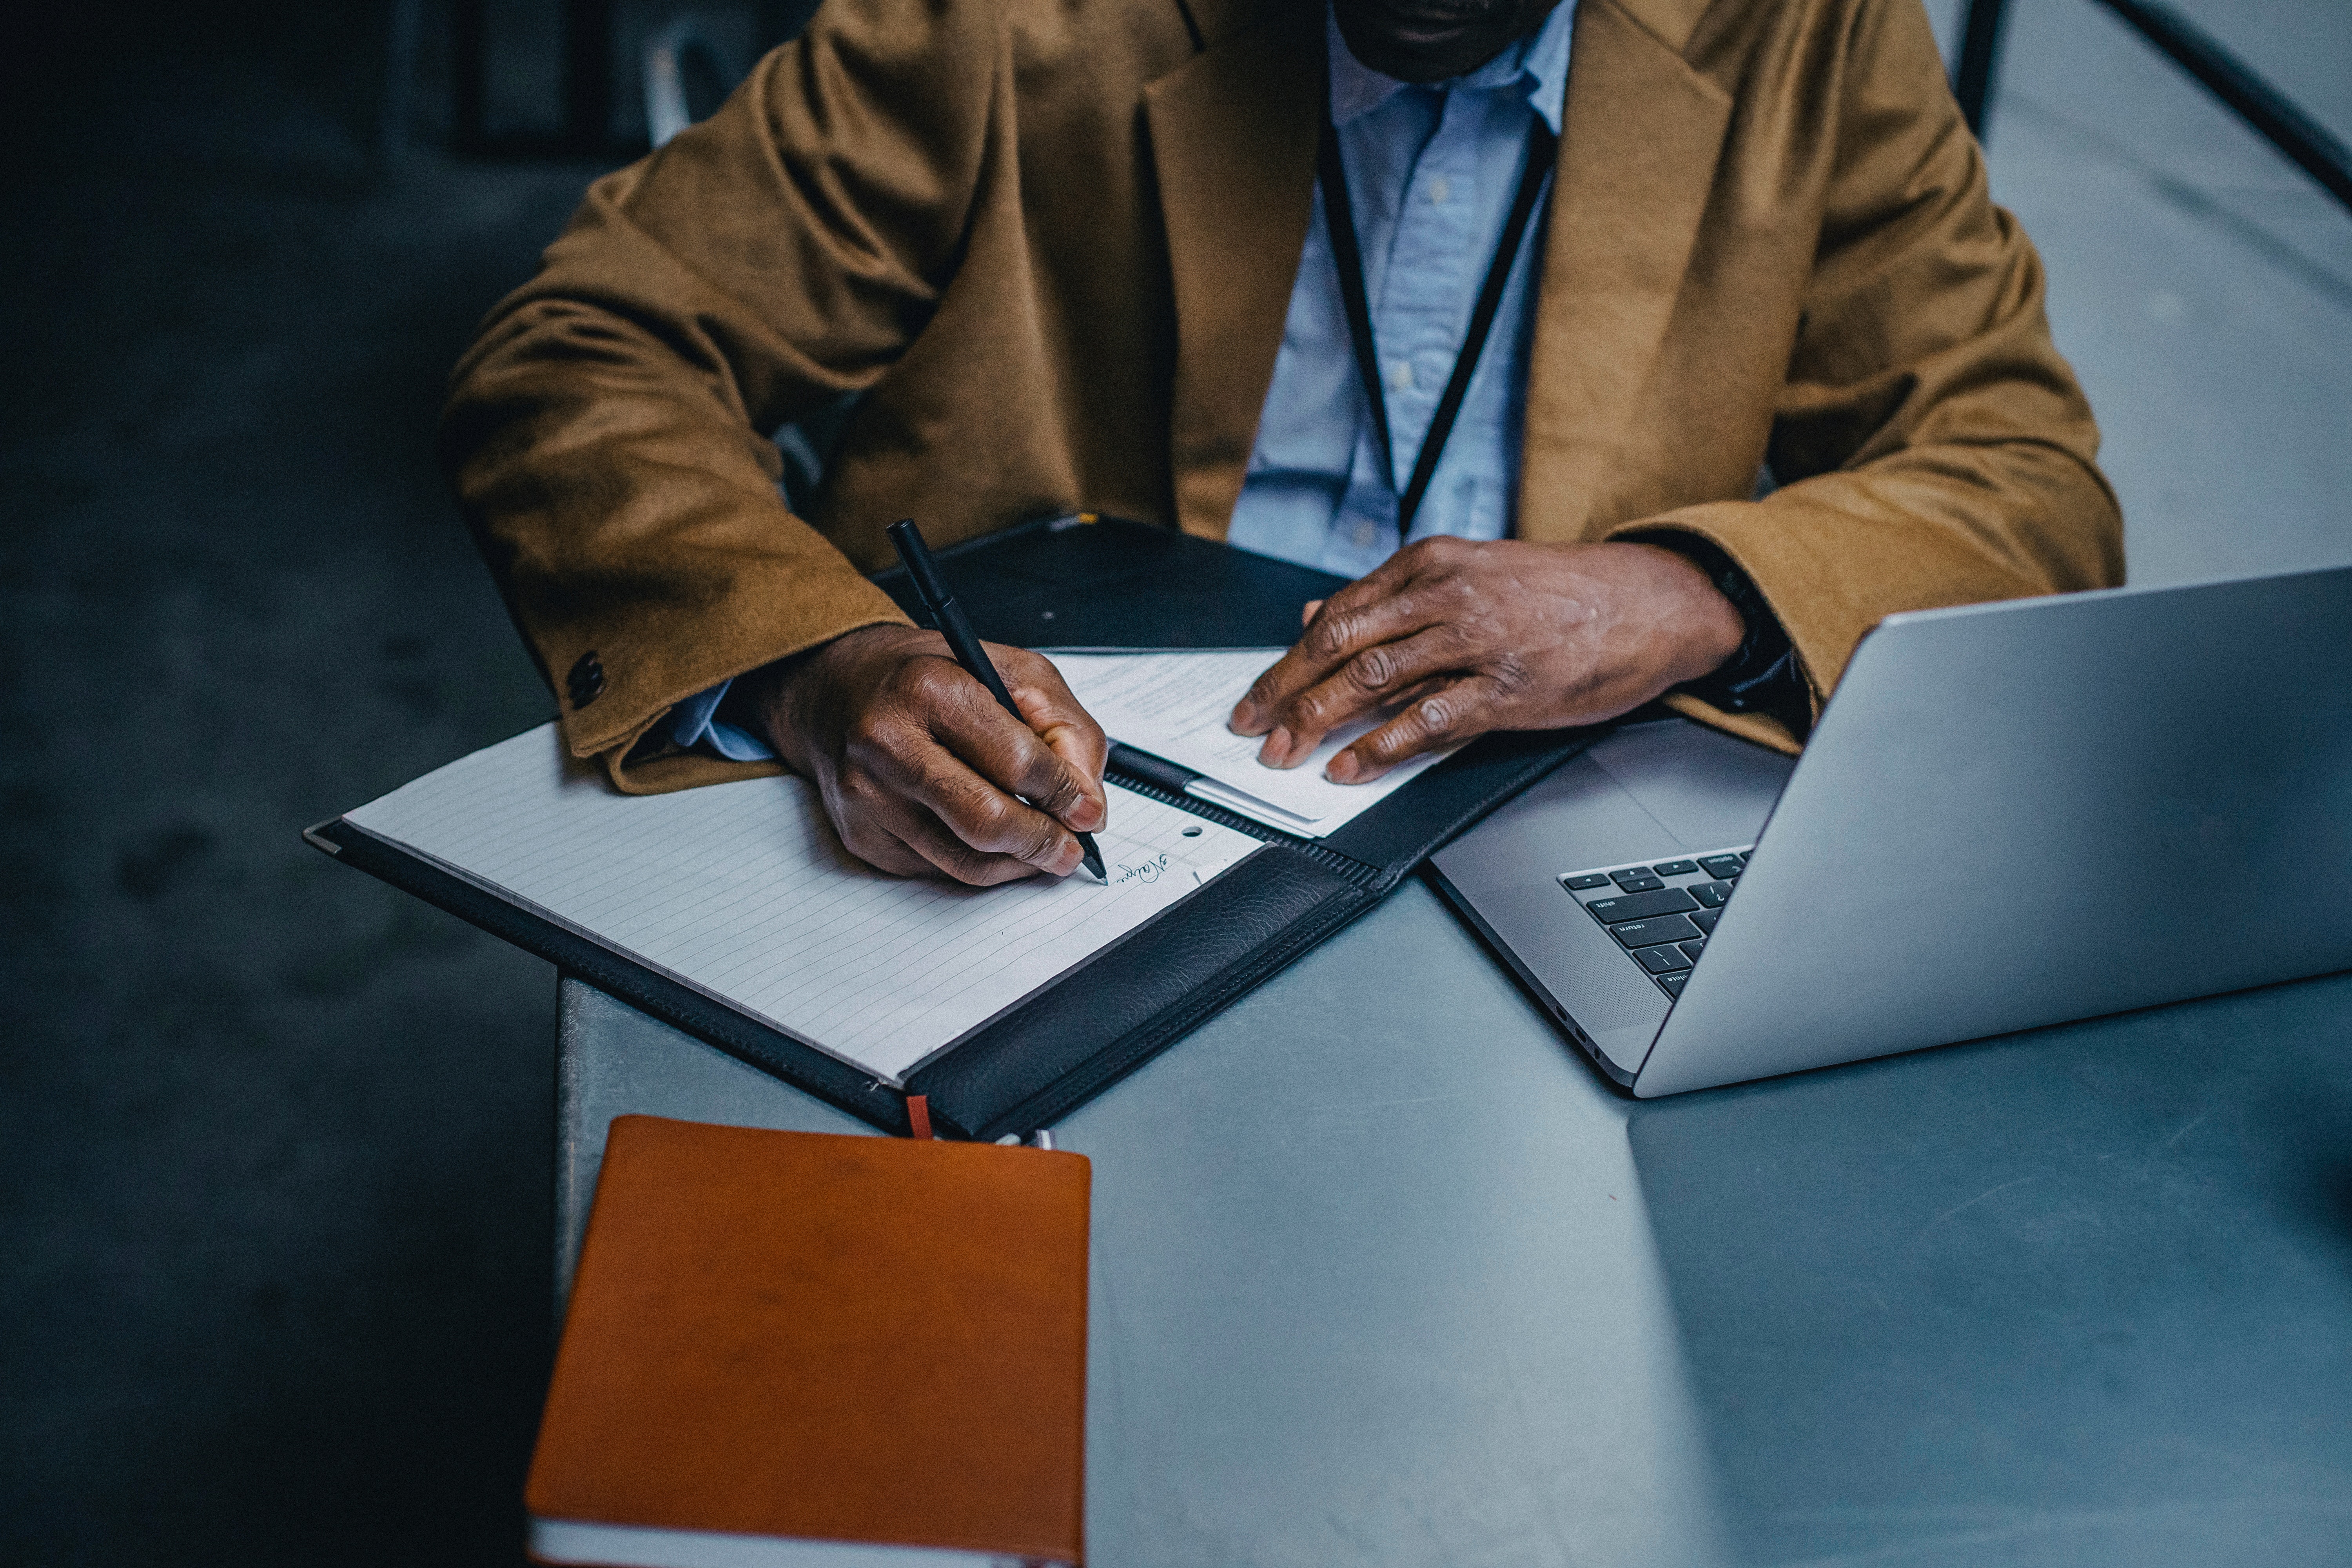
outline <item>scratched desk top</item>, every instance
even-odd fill
[[[1104,1563],[2338,1563],[2352,1560],[2352,974],[1663,1101],[1631,1103],[1591,1073],[1418,882],[1055,1129],[1095,1166],[1087,1488],[1090,1556]],[[568,1268],[608,1121],[625,1111],[845,1132],[863,1125],[576,984],[565,985],[560,1074],[559,1258]]]

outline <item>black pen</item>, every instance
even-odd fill
[[[942,635],[960,666],[979,681],[1016,721],[1027,725],[961,609],[944,582],[914,520],[908,517],[890,525],[887,531],[936,629]],[[1097,847],[1091,834],[1073,831],[1081,847],[1083,866],[1099,881],[1108,884],[1107,871]]]

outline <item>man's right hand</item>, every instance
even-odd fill
[[[898,875],[944,877],[983,887],[1037,874],[1067,875],[1081,863],[1076,831],[1097,831],[1108,819],[1101,779],[1108,742],[1048,660],[1025,649],[983,645],[1027,723],[1015,721],[955,660],[938,634],[900,626],[866,627],[740,679],[740,696],[782,760],[817,785],[826,811],[845,847],[870,865]]]

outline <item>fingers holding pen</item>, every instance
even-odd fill
[[[1041,868],[1014,857],[974,849],[926,807],[864,771],[844,771],[826,793],[828,808],[847,850],[875,868],[898,876],[946,878],[974,886],[991,886],[1037,875]]]
[[[744,679],[745,697],[782,757],[815,784],[845,847],[867,863],[898,875],[943,876],[983,886],[1035,874],[1066,875],[1084,861],[1076,836],[1105,826],[1108,808],[1101,774],[1108,742],[1048,661],[1023,650],[992,647],[986,651],[1020,713],[1006,712],[988,689],[954,659],[940,635],[899,626],[864,627]]]
[[[895,823],[892,829],[950,876],[982,885],[1040,872],[1059,878],[1077,869],[1083,853],[1075,836],[1055,818],[1010,795],[942,751],[929,759],[905,786],[904,796],[908,807],[903,827]]]
[[[1089,730],[1096,758],[1104,748],[1099,731],[1076,710],[1076,721],[1054,713],[1050,694],[1037,707],[1052,717],[1075,761],[1024,721],[1005,712],[980,685],[947,661],[927,660],[909,678],[920,688],[909,708],[922,731],[921,742],[898,755],[898,776],[892,781],[907,798],[928,809],[961,844],[984,854],[1006,856],[1051,875],[1067,874],[1082,858],[1075,833],[1098,827],[1106,816],[1098,771],[1088,771]]]
[[[908,726],[877,743],[855,745],[837,778],[835,819],[851,851],[886,869],[906,871],[905,856],[877,839],[878,855],[863,841],[879,834],[921,860],[913,874],[930,874],[929,868],[969,884],[990,885],[1034,874],[1066,875],[1078,865],[1082,854],[1075,836],[1054,818],[1015,798],[976,771],[922,727]],[[856,825],[864,837],[852,837],[851,824]]]
[[[999,658],[982,643],[940,573],[915,520],[909,516],[892,524],[886,531],[929,619],[959,667],[980,685],[1016,727],[1029,730],[1032,744],[1039,744],[1024,713],[1003,679]],[[1040,789],[1042,795],[1076,820],[1099,819],[1105,809],[1097,766],[1092,790],[1080,784],[1075,797],[1057,787],[1062,779]],[[1067,691],[1049,669],[1032,671],[1033,703],[1052,709]],[[1076,834],[1077,860],[1101,879],[1106,870],[1090,834],[1080,829]],[[1071,725],[1048,719],[1055,740],[1073,750],[1081,767],[1090,745],[1086,734],[1066,734]],[[1068,705],[1075,718],[1088,728],[1091,723],[1073,701]],[[1057,758],[1057,772],[1069,767],[1069,760]]]
[[[1017,791],[1076,832],[1097,832],[1108,824],[1108,804],[1102,783],[1109,742],[1098,723],[1087,712],[1048,658],[1026,650],[988,645],[988,649],[1026,724],[1061,767],[1033,777],[1038,786],[1034,792],[1025,784]]]

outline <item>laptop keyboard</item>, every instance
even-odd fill
[[[1744,868],[1749,847],[1706,855],[1563,875],[1559,884],[1617,941],[1628,957],[1671,998],[1678,998]]]

